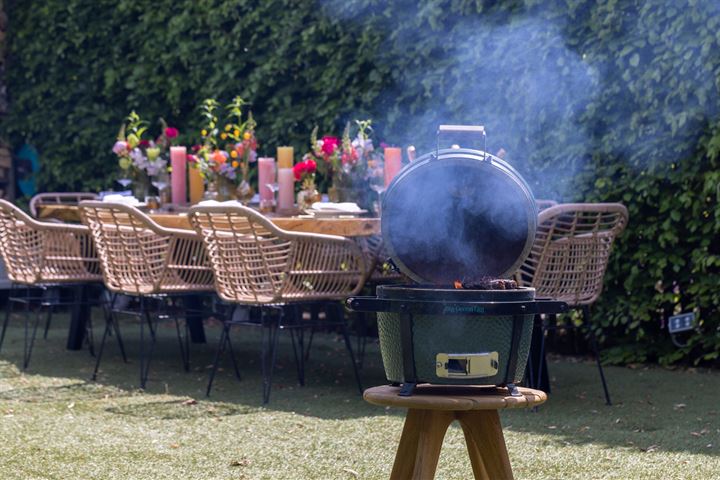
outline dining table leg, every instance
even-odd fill
[[[84,285],[73,286],[73,302],[70,314],[71,318],[67,341],[67,350],[81,350],[83,347],[83,343],[86,333],[86,324],[90,321],[91,309],[88,303],[88,288]]]
[[[187,295],[184,299],[184,303],[186,310],[186,314],[185,318],[192,343],[206,343],[206,337],[203,324],[203,317],[202,313],[203,309],[203,296],[199,295]]]

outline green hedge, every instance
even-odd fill
[[[347,119],[373,117],[377,137],[396,144],[416,143],[420,152],[433,148],[437,123],[482,123],[487,125],[489,150],[506,149],[509,158],[531,182],[537,196],[567,201],[623,201],[631,212],[630,226],[618,244],[594,318],[609,345],[611,361],[715,359],[720,351],[720,248],[718,90],[720,75],[720,9],[715,3],[696,0],[661,1],[491,0],[244,1],[240,0],[17,0],[8,2],[10,21],[8,83],[12,109],[2,128],[16,146],[25,140],[39,148],[43,163],[42,184],[45,189],[94,189],[110,187],[115,161],[109,150],[121,119],[133,108],[147,118],[163,116],[186,133],[197,130],[197,104],[208,95],[226,100],[237,94],[252,100],[262,152],[273,153],[275,145],[291,143],[302,152],[313,125],[338,132]],[[694,309],[700,314],[701,329],[682,350],[672,345],[662,323],[670,313]]]

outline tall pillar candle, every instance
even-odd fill
[[[258,188],[260,200],[261,202],[266,201],[272,201],[274,198],[274,192],[267,184],[275,184],[275,159],[271,157],[260,157],[258,160]]]
[[[278,169],[288,168],[292,168],[294,164],[294,152],[293,147],[289,146],[281,146],[277,148],[277,155]]]
[[[171,180],[172,204],[181,205],[187,203],[187,188],[186,184],[187,180],[186,172],[187,164],[187,152],[186,147],[182,146],[170,147],[170,155],[172,172],[171,173]]]
[[[397,173],[401,170],[402,164],[402,152],[400,148],[396,147],[386,147],[384,150],[384,172],[385,186],[387,187]]]
[[[202,199],[204,195],[204,181],[202,177],[198,168],[194,165],[190,165],[188,169],[190,204],[196,204],[203,200]]]
[[[277,207],[278,211],[291,211],[294,207],[294,190],[295,178],[292,168],[278,168],[278,198]]]

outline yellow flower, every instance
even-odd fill
[[[229,124],[226,124],[225,127],[225,131],[230,131],[232,128],[233,127]]]
[[[224,131],[220,136],[222,140],[225,140],[227,137],[227,135]]]
[[[249,132],[245,132],[243,136],[244,141],[245,140],[249,140],[251,138],[252,134]],[[239,135],[239,132],[238,133]]]
[[[203,129],[201,132],[202,137],[203,136],[207,136],[207,130]]]
[[[234,160],[231,164],[233,168],[238,168],[239,164],[239,162],[235,161]]]
[[[232,150],[230,153],[230,156],[233,158],[237,158],[238,156],[238,152],[236,150]]]

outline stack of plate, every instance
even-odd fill
[[[315,202],[310,209],[306,209],[305,212],[317,218],[344,217],[356,217],[368,212],[366,210],[362,209],[355,203],[348,202],[344,203]]]

